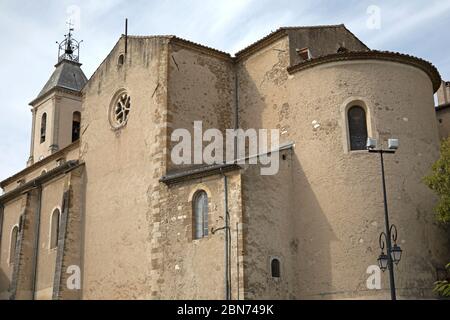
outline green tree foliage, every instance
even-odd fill
[[[433,166],[432,169],[432,174],[424,178],[425,184],[435,192],[439,197],[439,202],[435,209],[438,221],[444,224],[449,224],[450,220],[450,138],[443,141],[441,147],[441,156]],[[435,292],[444,297],[450,297],[450,286],[449,279],[446,280],[435,282]],[[450,263],[445,267],[450,273]]]
[[[450,138],[446,139],[448,140],[444,140],[441,146],[441,156],[433,166],[432,169],[432,174],[424,178],[425,184],[435,192],[439,197],[439,202],[435,209],[439,221],[445,224],[450,223]]]
[[[436,282],[434,291],[444,297],[450,297],[450,284],[448,278],[447,280],[439,281]],[[447,271],[450,272],[450,265],[449,263],[446,267]]]

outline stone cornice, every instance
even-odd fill
[[[441,77],[436,67],[428,61],[409,55],[396,52],[380,51],[371,50],[373,51],[365,51],[341,53],[337,53],[314,58],[300,63],[290,67],[286,70],[291,74],[323,64],[327,63],[344,61],[367,60],[390,61],[410,65],[420,69],[426,73],[432,81],[434,93],[438,90],[441,84]]]
[[[15,181],[19,180],[25,175],[32,172],[49,163],[56,160],[70,151],[75,149],[79,147],[81,141],[77,140],[77,141],[60,150],[49,156],[40,161],[36,162],[32,165],[28,167],[8,178],[0,182],[0,187],[3,188],[8,185]]]
[[[34,106],[38,104],[40,102],[48,98],[51,94],[56,92],[67,93],[72,95],[81,97],[83,92],[74,90],[60,86],[56,86],[47,92],[43,95],[35,99],[29,103],[30,106]]]
[[[183,171],[179,172],[175,172],[169,173],[162,177],[159,181],[168,185],[170,185],[188,180],[196,179],[224,173],[241,169],[240,165],[234,164],[217,164],[215,165],[211,165],[203,166],[195,168],[187,169]]]
[[[77,160],[72,160],[65,163],[60,166],[56,167],[48,172],[28,182],[23,185],[16,188],[5,194],[0,196],[0,203],[4,204],[22,194],[28,190],[35,188],[42,185],[42,184],[47,182],[72,170],[81,165],[84,165],[84,163],[81,163]]]

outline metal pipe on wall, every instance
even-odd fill
[[[225,259],[225,294],[226,300],[231,300],[231,293],[230,272],[230,241],[229,237],[230,233],[229,223],[228,200],[228,182],[227,177],[224,173],[224,199],[225,221]]]
[[[40,222],[42,198],[42,187],[39,185],[37,188],[38,192],[37,207],[35,221],[35,231],[36,233],[34,241],[33,259],[32,276],[32,286],[31,291],[33,296],[33,300],[37,299],[36,298],[37,273],[38,261],[38,255],[40,235]]]

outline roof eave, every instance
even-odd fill
[[[81,96],[81,90],[76,90],[69,88],[61,86],[56,86],[54,87],[45,93],[39,96],[33,100],[28,104],[31,106],[35,106],[39,102],[46,99],[47,98],[53,93],[58,91],[60,92],[64,92],[72,94],[77,96]]]
[[[418,68],[425,72],[429,76],[433,86],[433,90],[434,94],[439,88],[442,80],[438,70],[433,64],[423,59],[409,55],[396,52],[382,51],[370,50],[372,51],[352,51],[344,53],[335,53],[318,57],[305,61],[299,63],[288,68],[288,73],[291,74],[326,63],[333,62],[359,60],[383,60],[407,64]]]

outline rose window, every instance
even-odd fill
[[[111,106],[110,115],[110,119],[111,125],[115,128],[119,128],[125,125],[127,122],[131,107],[131,98],[126,92],[122,92],[116,99],[114,104]]]

